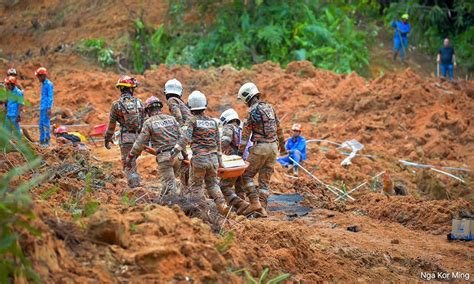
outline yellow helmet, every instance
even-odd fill
[[[405,13],[406,14],[403,14],[401,18],[407,20],[409,19],[409,15]]]

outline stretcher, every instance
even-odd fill
[[[229,178],[233,178],[241,176],[249,166],[249,163],[240,159],[240,161],[236,162],[236,157],[234,156],[225,156],[225,154],[223,158],[224,168],[219,168],[218,171],[218,177],[226,179]],[[148,146],[144,146],[144,151],[148,153],[156,156],[156,150]],[[184,160],[183,163],[188,164],[191,162],[188,160]]]

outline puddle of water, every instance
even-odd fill
[[[304,197],[297,193],[292,194],[272,195],[268,198],[268,203],[267,210],[271,212],[284,212],[287,216],[288,220],[293,220],[293,219],[307,215],[312,209],[312,208],[300,205],[300,202],[304,200]]]

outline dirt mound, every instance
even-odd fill
[[[421,198],[414,196],[396,196],[386,197],[376,193],[365,194],[364,198],[359,200],[357,204],[353,204],[345,209],[349,211],[359,210],[372,218],[399,223],[411,229],[422,230],[434,234],[448,234],[451,230],[451,220],[457,216],[461,210],[473,211],[474,207],[465,200],[461,199],[453,200],[435,200],[427,201]]]

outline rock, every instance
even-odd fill
[[[390,243],[393,244],[400,244],[400,241],[397,239],[393,239],[393,241],[392,239]]]
[[[320,90],[315,86],[315,84],[310,81],[305,81],[300,85],[299,92],[304,95],[317,96],[321,96],[322,94]]]
[[[360,230],[361,229],[357,226],[351,226],[347,227],[347,230],[353,232],[359,232]]]
[[[184,263],[184,258],[179,252],[176,248],[168,246],[160,246],[156,247],[148,248],[143,251],[137,253],[135,257],[135,263],[146,273],[159,273],[162,271],[170,269],[173,267],[181,267]]]
[[[91,216],[88,225],[88,235],[93,239],[110,244],[118,245],[125,248],[129,246],[130,240],[129,224],[124,220],[119,212],[115,210],[105,208],[107,209],[101,209],[97,212]]]
[[[396,195],[408,195],[408,192],[406,186],[403,182],[398,181],[396,182],[395,183],[394,190]]]
[[[305,78],[310,78],[315,76],[316,72],[316,70],[313,64],[309,61],[295,61],[288,64],[286,69],[286,73],[292,73],[300,77]]]
[[[325,152],[325,157],[328,159],[333,160],[338,159],[340,156],[339,152],[338,152],[334,149],[331,150],[326,153]]]

